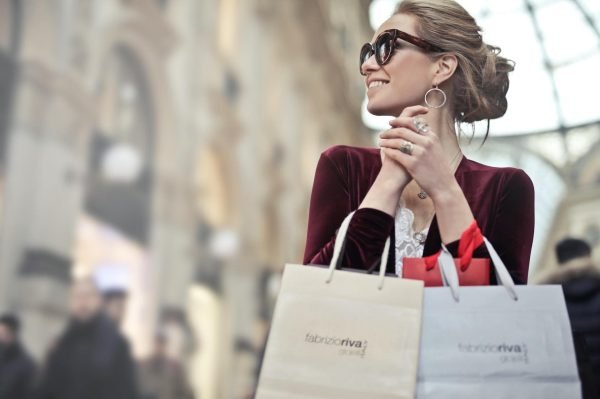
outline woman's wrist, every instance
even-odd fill
[[[408,182],[399,175],[386,172],[382,169],[364,199],[359,208],[371,208],[380,210],[392,216],[395,215],[401,193]]]
[[[399,173],[399,167],[389,167],[384,163],[375,181],[378,184],[386,188],[391,191],[396,192],[400,195],[404,189],[411,179],[410,175],[406,172],[403,173]]]
[[[460,200],[464,195],[461,188],[455,179],[453,178],[451,182],[443,187],[441,187],[428,193],[436,207],[450,205],[455,202]]]

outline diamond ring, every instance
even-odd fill
[[[416,128],[421,134],[425,134],[429,132],[429,127],[425,119],[419,116],[417,116],[413,118],[413,123]]]

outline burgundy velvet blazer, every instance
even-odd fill
[[[344,252],[341,261],[343,267],[372,271],[377,269],[385,241],[389,235],[395,243],[395,222],[393,217],[382,211],[370,208],[358,208],[377,176],[382,165],[379,149],[342,146],[334,146],[323,152],[317,166],[310,203],[307,238],[303,262],[307,264],[327,265],[331,262],[336,233],[343,220],[350,212],[357,210],[349,226]],[[455,172],[456,180],[461,187],[482,232],[487,237],[503,260],[516,283],[527,284],[530,255],[534,228],[534,189],[531,180],[524,171],[514,168],[495,168],[472,161],[464,157]],[[441,248],[441,240],[436,218],[434,216],[424,246],[424,256],[432,255]],[[395,273],[395,250],[390,250],[386,273]],[[475,253],[475,257],[489,257],[483,245]],[[456,256],[458,241],[447,245],[448,249]],[[492,268],[491,280],[495,285],[495,275]]]

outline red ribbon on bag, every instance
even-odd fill
[[[484,242],[483,236],[475,219],[471,224],[462,234],[459,242],[458,253],[460,267],[462,272],[466,271],[472,260],[474,251]],[[434,269],[438,261],[441,251],[429,256],[423,258],[426,266],[426,270],[430,271]]]
[[[423,258],[426,266],[426,271],[430,271],[434,269],[438,261],[438,259],[442,251],[441,250],[436,253],[432,255]]]
[[[460,259],[460,263],[461,271],[466,271],[472,259],[474,251],[484,242],[483,236],[475,220],[471,224],[463,233],[459,242],[458,255]]]

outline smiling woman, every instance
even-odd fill
[[[519,135],[564,129],[597,121],[600,117],[597,105],[592,96],[600,90],[600,79],[588,79],[600,69],[600,51],[598,31],[600,27],[600,2],[595,0],[545,0],[529,1],[521,0],[503,1],[481,0],[459,0],[460,4],[476,18],[487,39],[502,47],[503,51],[520,61],[517,70],[511,76],[512,87],[507,97],[511,105],[502,119],[494,122],[494,135]],[[394,10],[397,0],[372,0],[369,10],[371,24],[375,30],[385,21]],[[363,121],[370,129],[381,130],[387,126],[389,118],[376,116],[366,111],[366,98],[363,110]],[[476,132],[485,132],[485,124],[475,124]],[[569,35],[565,37],[565,27],[568,27]],[[530,96],[535,92],[535,102]],[[506,28],[510,20],[510,29]]]
[[[346,267],[373,270],[387,238],[392,235],[396,248],[390,255],[388,272],[402,276],[404,258],[433,255],[439,251],[443,242],[455,256],[464,256],[457,242],[466,229],[480,230],[492,243],[509,268],[515,282],[526,283],[533,235],[533,187],[530,179],[522,170],[511,168],[494,168],[468,160],[462,154],[455,129],[456,122],[470,122],[501,117],[507,110],[508,75],[514,64],[500,55],[500,49],[484,42],[478,25],[468,12],[452,0],[405,0],[400,3],[394,13],[377,30],[371,42],[364,45],[360,53],[360,72],[365,78],[368,111],[374,114],[394,116],[389,129],[380,134],[379,149],[336,146],[323,153],[317,167],[311,200],[308,231],[304,262],[308,264],[327,264],[331,261],[336,229],[350,212],[356,211],[348,231],[342,263]],[[490,256],[481,248],[474,253],[479,257]]]

